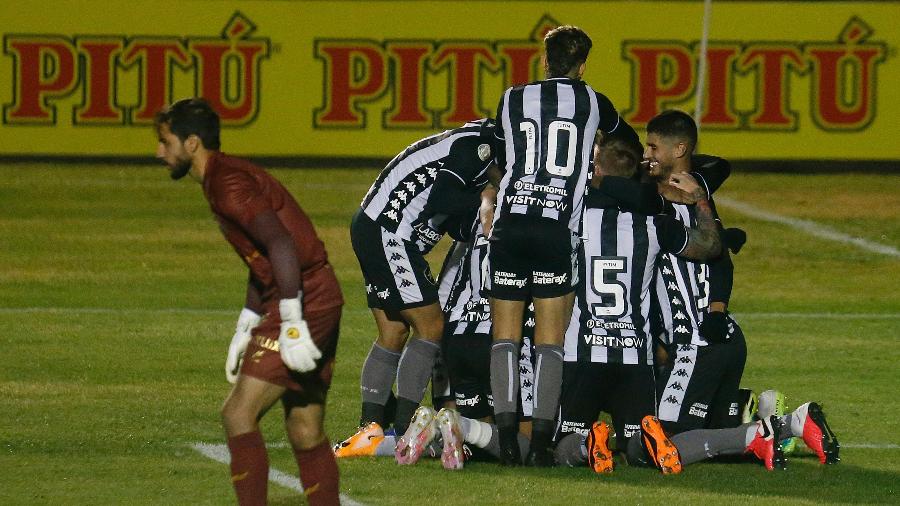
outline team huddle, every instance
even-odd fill
[[[723,228],[712,197],[731,170],[722,158],[695,154],[697,127],[689,114],[666,110],[648,122],[644,144],[607,98],[582,80],[591,39],[577,27],[561,26],[544,37],[546,79],[504,91],[495,115],[415,142],[394,157],[375,180],[352,219],[350,234],[378,334],[361,369],[360,429],[331,449],[323,428],[324,405],[334,363],[343,298],[323,246],[306,214],[279,182],[254,165],[219,152],[219,118],[203,99],[185,99],[157,114],[158,155],[169,167],[173,180],[189,174],[200,183],[225,236],[250,269],[246,301],[226,358],[226,378],[235,385],[222,410],[231,458],[232,481],[240,504],[265,504],[269,460],[257,422],[277,400],[284,405],[287,431],[309,504],[339,504],[337,457],[392,455],[399,464],[413,464],[426,455],[439,456],[446,469],[462,469],[468,459],[495,460],[506,466],[588,466],[600,474],[614,471],[614,449],[628,463],[678,474],[686,464],[723,455],[752,454],[769,469],[785,468],[785,455],[799,438],[826,464],[839,461],[839,446],[819,404],[811,401],[786,414],[783,395],[771,390],[757,396],[739,387],[747,352],[742,330],[728,311],[734,271],[729,252],[738,253],[747,237],[740,229]],[[446,234],[454,240],[436,281],[425,257]],[[421,405],[430,382],[433,407]],[[607,412],[612,426],[599,419]]]
[[[361,373],[362,408],[359,432],[334,447],[337,456],[394,455],[399,464],[413,464],[424,454],[440,455],[445,468],[462,469],[467,454],[492,456],[505,465],[590,465],[597,473],[614,470],[609,435],[616,434],[616,447],[629,464],[655,466],[665,473],[679,473],[683,465],[719,455],[752,453],[770,468],[785,467],[785,446],[801,437],[823,463],[837,461],[839,447],[817,402],[804,404],[792,413],[784,413],[783,396],[771,390],[761,396],[760,410],[739,386],[747,354],[743,332],[727,310],[734,272],[729,253],[739,251],[747,236],[739,229],[723,229],[711,197],[729,175],[729,163],[715,156],[694,155],[698,130],[689,114],[668,110],[649,121],[645,146],[606,98],[581,80],[592,41],[579,29],[567,26],[552,30],[545,38],[545,80],[508,89],[501,98],[495,119],[482,119],[414,143],[392,160],[372,185],[353,221],[351,235],[379,332]],[[424,256],[445,233],[454,239],[437,283],[431,280]],[[447,375],[450,398],[433,382],[433,407],[419,406],[431,378]],[[608,412],[613,428],[597,419]]]

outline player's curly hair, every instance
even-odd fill
[[[564,77],[585,62],[592,46],[592,42],[589,36],[580,28],[569,25],[563,25],[549,31],[544,38],[547,78]]]
[[[218,115],[208,102],[202,98],[194,97],[179,100],[157,112],[154,118],[154,123],[157,129],[163,124],[168,124],[170,131],[182,141],[186,140],[191,135],[197,135],[205,149],[214,150],[220,150],[220,120]]]
[[[648,134],[656,134],[662,137],[676,138],[687,142],[692,150],[696,146],[698,138],[697,126],[693,118],[688,114],[682,111],[673,109],[662,112],[649,121],[646,128]]]

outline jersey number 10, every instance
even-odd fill
[[[547,172],[556,176],[567,177],[574,173],[578,133],[577,125],[567,121],[557,120],[549,124],[547,134],[547,154],[544,166]],[[526,144],[524,174],[529,175],[534,174],[536,170],[537,147],[536,138],[536,124],[532,121],[522,121],[519,126],[519,131],[524,132]],[[560,156],[559,148],[563,147],[564,163],[560,166]]]

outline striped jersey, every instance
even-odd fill
[[[425,138],[409,146],[388,163],[366,194],[361,206],[366,215],[385,229],[416,245],[422,253],[427,253],[443,236],[442,224],[447,217],[442,214],[435,214],[425,209],[439,171],[447,171],[462,181],[465,186],[473,188],[486,184],[486,169],[491,161],[492,143],[480,135],[484,120],[467,123],[462,127]]]
[[[507,89],[501,99],[496,117],[497,155],[498,165],[503,174],[498,195],[495,221],[509,214],[521,214],[552,219],[566,225],[574,232],[579,232],[583,201],[596,131],[612,132],[619,126],[620,118],[610,101],[582,81],[565,78],[555,78]]]
[[[662,216],[650,217],[620,210],[616,207],[589,207],[584,214],[584,242],[580,254],[580,277],[572,318],[566,332],[564,348],[566,361],[646,365],[653,363],[652,340],[650,330],[651,293],[657,260],[662,252],[680,253],[686,245],[688,236],[685,228],[669,217]]]
[[[473,224],[470,242],[455,241],[447,255],[443,271],[454,275],[451,286],[445,288],[445,281],[442,276],[440,292],[447,292],[447,297],[440,296],[447,325],[445,331],[446,335],[481,334],[490,335],[492,330],[490,302],[485,291],[488,287],[485,282],[490,280],[490,270],[488,256],[488,240],[484,234],[480,220],[476,218]],[[533,304],[529,304],[526,308],[523,320],[523,337],[530,338],[534,333],[535,322]]]
[[[708,343],[699,335],[699,326],[708,310],[710,289],[709,272],[709,265],[680,258],[672,254],[663,254],[659,262],[655,290],[655,302],[658,321],[654,321],[654,334],[665,344],[690,344],[704,346]],[[696,226],[696,206],[690,205],[667,203],[668,211],[679,221],[690,227]],[[715,217],[715,207],[710,197],[710,205]]]

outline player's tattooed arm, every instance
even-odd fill
[[[696,227],[687,229],[688,235],[687,244],[678,256],[698,261],[705,261],[717,257],[721,252],[722,247],[718,231],[718,226],[710,202],[704,198],[696,202]]]

